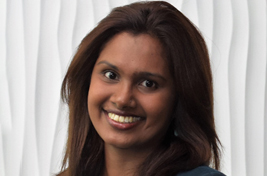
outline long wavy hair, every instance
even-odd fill
[[[85,175],[96,176],[101,175],[105,167],[104,150],[104,142],[97,133],[90,120],[87,105],[87,99],[91,76],[94,65],[101,51],[106,43],[115,35],[125,31],[136,35],[141,34],[148,34],[158,39],[161,43],[163,47],[171,74],[173,75],[176,92],[176,102],[172,119],[174,120],[169,127],[161,146],[151,153],[142,164],[138,168],[137,175],[144,176],[149,176],[174,175],[179,172],[189,170],[201,165],[209,165],[217,169],[219,168],[220,149],[219,151],[220,142],[217,135],[215,129],[213,109],[213,98],[212,77],[208,53],[206,45],[198,29],[179,11],[169,3],[161,1],[155,1],[153,2],[141,2],[135,3],[121,7],[114,8],[109,15],[102,20],[81,42],[64,78],[62,85],[61,94],[63,101],[67,103],[69,107],[69,118],[68,137],[65,155],[63,162],[61,175],[81,176]]]

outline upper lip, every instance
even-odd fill
[[[126,116],[139,117],[144,118],[140,116],[132,113],[130,113],[126,111],[114,110],[108,110],[102,109],[106,112],[109,113],[113,113],[120,116]]]

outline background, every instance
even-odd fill
[[[113,7],[125,5],[135,0],[0,0],[0,176],[48,176],[58,172],[60,167],[66,139],[68,121],[67,116],[68,112],[64,104],[60,100],[60,87],[67,67],[81,39],[104,17],[108,14]],[[267,175],[267,118],[266,53],[266,24],[267,20],[266,7],[266,0],[170,0],[168,1],[180,10],[200,28],[209,48],[214,80],[215,108],[216,126],[223,145],[222,171],[229,176],[262,176]]]

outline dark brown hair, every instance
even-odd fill
[[[70,65],[63,82],[61,91],[63,100],[68,103],[69,109],[69,118],[68,139],[62,169],[66,169],[67,175],[76,176],[84,175],[97,176],[101,175],[104,167],[104,152],[102,139],[100,138],[90,120],[87,107],[87,98],[92,70],[101,50],[107,42],[115,35],[124,31],[130,32],[135,35],[142,34],[148,34],[158,39],[162,44],[170,70],[175,82],[176,94],[176,103],[173,115],[173,122],[170,126],[161,147],[154,151],[152,153],[139,168],[138,175],[147,176],[166,175],[174,175],[181,171],[189,170],[201,165],[211,165],[218,170],[219,166],[219,140],[215,130],[213,110],[213,98],[212,79],[208,53],[205,43],[201,35],[197,29],[181,12],[167,2],[159,1],[153,2],[140,2],[113,9],[110,14],[99,23],[82,41]]]

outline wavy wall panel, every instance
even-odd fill
[[[223,143],[224,147],[224,157],[222,161],[222,167],[227,174],[231,169],[231,158],[230,135],[231,137],[230,130],[229,93],[228,67],[230,46],[232,34],[232,14],[230,9],[232,8],[230,0],[225,1],[214,1],[213,12],[214,14],[213,37],[212,41],[214,42],[212,46],[211,53],[211,61],[213,73],[214,81],[214,95],[215,101],[214,103],[216,119],[217,130],[220,137]]]
[[[264,107],[266,107],[264,97],[266,82],[266,24],[263,26],[261,16],[266,17],[266,3],[264,6],[263,3],[267,1],[248,1],[249,13],[249,22],[250,20],[249,29],[249,45],[248,52],[246,86],[246,99],[245,103],[246,109],[245,113],[246,125],[245,127],[246,131],[246,148],[247,158],[246,162],[247,166],[247,173],[250,175],[263,175],[264,173],[263,167],[264,157],[263,152],[264,154]],[[252,167],[256,162],[258,163],[257,167]]]
[[[68,111],[66,106],[60,102],[60,86],[70,60],[82,38],[114,7],[127,4],[137,0],[71,0],[67,1],[61,0],[0,0],[0,136],[0,176],[44,176],[51,175],[59,171],[66,140],[68,119],[67,115]],[[267,175],[267,136],[267,85],[266,29],[267,18],[266,9],[266,1],[262,0],[226,0],[222,1],[212,0],[168,0],[179,9],[199,27],[207,43],[209,50],[214,80],[215,113],[217,129],[223,145],[222,171],[230,176],[262,176]]]
[[[22,5],[23,9],[24,32],[24,36],[25,58],[25,70],[26,78],[25,76],[26,89],[25,93],[26,97],[26,103],[24,129],[24,135],[23,148],[22,159],[20,167],[20,175],[39,175],[39,164],[38,160],[39,156],[37,148],[37,135],[36,130],[39,126],[36,126],[37,116],[35,115],[36,109],[36,96],[37,68],[39,48],[39,44],[40,26],[41,6],[41,2],[37,0],[38,1],[24,0]],[[6,175],[10,175],[7,172]]]
[[[229,62],[228,66],[229,72],[228,76],[229,82],[229,90],[230,110],[231,146],[232,175],[246,175],[246,150],[245,146],[246,142],[245,137],[245,111],[246,81],[247,59],[247,54],[249,39],[249,29],[248,8],[248,4],[241,0],[237,1],[232,1],[233,22],[233,26],[231,43],[229,57]]]
[[[24,130],[26,102],[26,98],[25,93],[26,88],[25,77],[26,79],[25,70],[25,46],[24,48],[23,10],[22,1],[16,1],[12,0],[7,2],[6,27],[6,71],[8,84],[8,88],[9,92],[7,92],[9,97],[11,128],[6,131],[1,132],[5,135],[2,136],[3,140],[4,160],[5,170],[8,175],[19,175],[20,163],[22,159],[22,154],[24,135]]]

